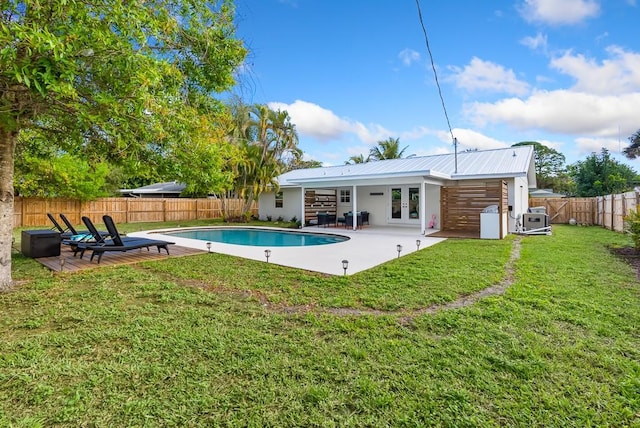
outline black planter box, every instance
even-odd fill
[[[37,258],[42,257],[51,257],[60,255],[61,240],[61,236],[59,232],[48,230],[26,230],[21,232],[21,252],[27,257]]]

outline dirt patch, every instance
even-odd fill
[[[633,247],[610,247],[609,250],[610,252],[630,265],[638,272],[638,277],[640,280],[640,253]]]

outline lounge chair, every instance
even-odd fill
[[[62,227],[51,213],[47,213],[46,215],[53,224],[55,226],[51,229],[54,230],[58,230],[61,235],[61,237],[64,241],[64,239],[68,239],[72,236],[72,232]]]
[[[91,261],[94,257],[98,253],[98,263],[100,263],[101,257],[105,252],[114,251],[124,252],[135,249],[147,248],[148,251],[150,246],[156,246],[160,254],[161,247],[169,254],[168,245],[175,243],[161,240],[157,240],[145,238],[131,237],[121,237],[117,229],[113,220],[109,215],[104,215],[103,220],[110,235],[110,239],[105,239],[101,237],[90,219],[83,217],[82,219],[89,230],[96,238],[100,238],[102,242],[88,243],[82,243],[78,245],[83,247],[82,253],[86,250],[92,250]]]
[[[65,215],[61,213],[59,215],[62,220],[67,228],[66,230],[72,234],[70,238],[72,240],[74,236],[76,237],[85,236],[85,240],[92,237],[92,234],[87,230],[77,231]],[[105,231],[98,231],[99,235],[103,237],[108,237],[110,232]]]

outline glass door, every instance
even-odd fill
[[[419,222],[420,208],[420,190],[418,186],[399,186],[390,188],[390,206],[389,223],[407,223],[409,224]]]

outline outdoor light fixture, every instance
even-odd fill
[[[266,259],[267,263],[269,262],[269,258],[271,255],[271,251],[270,249],[266,249],[264,252]]]
[[[61,273],[63,270],[65,262],[65,259],[62,255],[59,259],[60,269]]]
[[[398,244],[396,247],[398,254],[398,259],[400,256],[400,254],[402,250],[402,245]]]
[[[212,244],[211,242],[207,242],[206,245],[207,249],[210,254],[211,251]]]
[[[344,275],[346,275],[347,270],[349,262],[349,261],[345,259],[346,260],[342,260],[342,266],[344,271]]]
[[[421,240],[417,239],[416,242],[417,250],[419,250],[421,244]]]

